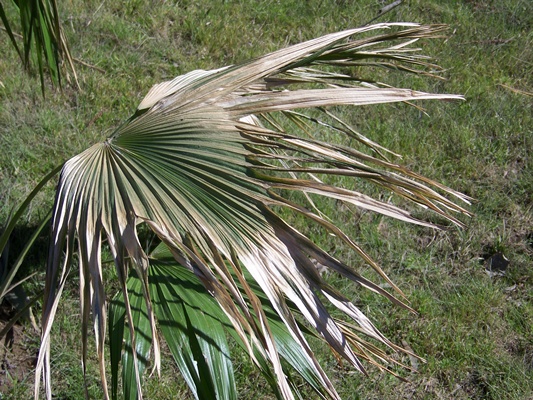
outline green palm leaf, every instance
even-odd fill
[[[112,392],[113,398],[117,398],[118,380],[118,366],[122,355],[122,378],[124,395],[124,399],[135,399],[140,391],[140,379],[148,363],[152,338],[152,333],[143,294],[141,281],[132,276],[128,281],[127,287],[131,310],[131,321],[132,330],[124,329],[126,322],[130,322],[126,318],[126,310],[124,306],[124,294],[120,291],[110,304],[109,313],[110,329],[109,333],[110,345],[110,354],[112,369]],[[125,351],[121,353],[123,340],[126,345]]]
[[[193,393],[199,398],[236,399],[236,392],[232,365],[229,357],[229,349],[223,324],[230,324],[207,293],[201,291],[202,286],[195,276],[188,271],[154,263],[150,270],[151,286],[156,315],[162,332],[181,371]]]
[[[360,105],[426,99],[461,99],[459,95],[431,94],[395,88],[351,74],[341,68],[370,65],[416,72],[435,67],[407,47],[417,39],[438,35],[444,27],[409,24],[381,24],[335,33],[284,49],[243,64],[212,71],[195,71],[153,87],[130,119],[103,143],[97,144],[65,163],[58,186],[47,275],[43,322],[42,344],[36,374],[44,373],[47,395],[51,397],[49,359],[50,331],[76,241],[79,250],[81,305],[85,332],[92,312],[104,392],[108,398],[104,364],[104,341],[106,334],[106,307],[100,256],[102,235],[108,240],[124,295],[124,309],[133,339],[134,303],[129,299],[126,282],[132,268],[136,272],[146,307],[145,314],[150,327],[155,368],[159,369],[159,352],[153,308],[168,303],[170,293],[163,293],[164,284],[151,286],[148,272],[171,273],[165,269],[150,269],[150,260],[139,243],[137,226],[143,222],[166,244],[178,264],[195,275],[219,305],[258,366],[266,359],[271,366],[281,398],[292,399],[293,393],[280,360],[279,348],[263,304],[245,276],[251,275],[296,343],[308,357],[330,398],[338,397],[314,356],[291,309],[297,309],[302,318],[340,355],[361,371],[365,370],[358,356],[375,362],[388,360],[384,353],[363,339],[364,335],[398,351],[351,302],[324,281],[316,270],[313,260],[407,308],[403,301],[358,274],[353,268],[330,256],[281,218],[277,210],[282,207],[304,215],[348,244],[387,280],[383,272],[364,251],[309,202],[313,196],[327,197],[412,223],[430,225],[411,216],[408,211],[337,185],[340,176],[367,180],[460,224],[451,213],[468,213],[448,196],[467,201],[467,197],[382,158],[385,151],[344,124],[325,107],[336,105]],[[352,148],[322,140],[326,132],[354,137],[376,153],[372,156]],[[330,316],[321,299],[321,295],[355,323],[357,334]],[[191,336],[190,351],[194,357],[204,344]],[[308,196],[300,203],[285,196],[293,190]],[[404,295],[393,285],[400,299]]]
[[[200,280],[194,274],[177,264],[166,246],[160,244],[150,256],[149,281],[150,292],[154,306],[154,313],[160,329],[184,378],[196,398],[205,399],[237,399],[232,364],[230,360],[230,348],[226,339],[228,333],[245,350],[246,346],[239,337],[226,315],[215,299],[206,292]],[[270,303],[257,284],[248,274],[246,278],[254,292],[260,300],[280,354],[311,386],[323,399],[327,394],[323,391],[324,382],[312,360],[295,341],[286,327],[272,308]],[[136,398],[135,366],[129,361],[133,359],[131,352],[132,346],[131,336],[124,329],[126,311],[122,294],[119,294],[110,305],[110,330],[109,334],[112,366],[113,398],[117,396],[119,360],[124,341],[123,365],[122,374],[124,393],[124,399]],[[146,314],[146,308],[140,288],[142,283],[135,274],[128,278],[128,289],[132,310],[136,309],[143,318],[134,318],[138,366],[140,372],[145,369],[151,335],[151,331]],[[259,350],[255,350],[254,355],[265,378],[272,386],[273,391],[281,398],[276,382],[268,363]],[[240,284],[239,289],[244,291]]]

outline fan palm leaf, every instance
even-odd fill
[[[131,348],[136,349],[135,314],[140,293],[145,303],[144,329],[151,342],[155,369],[159,369],[159,348],[154,309],[168,300],[149,277],[153,267],[139,240],[137,225],[145,223],[169,249],[179,267],[193,273],[224,312],[228,322],[259,368],[268,361],[280,396],[291,400],[294,395],[280,359],[280,346],[260,298],[249,282],[255,282],[301,351],[329,397],[339,398],[302,333],[300,318],[318,333],[333,351],[350,362],[358,370],[365,371],[361,359],[380,364],[388,360],[387,354],[368,341],[365,337],[398,351],[353,303],[324,281],[316,269],[315,261],[408,309],[402,292],[395,286],[391,294],[320,248],[281,217],[279,209],[287,209],[311,219],[351,247],[382,276],[392,284],[376,263],[351,239],[319,210],[313,200],[319,195],[408,222],[431,226],[403,209],[340,186],[337,177],[362,178],[459,224],[454,214],[468,212],[453,200],[469,201],[467,197],[387,160],[383,149],[340,121],[327,107],[337,105],[362,105],[430,99],[462,99],[458,95],[432,94],[397,88],[347,73],[370,65],[428,74],[436,68],[410,47],[417,39],[438,36],[445,27],[410,24],[379,24],[323,36],[242,64],[211,71],[195,71],[152,87],[133,116],[108,138],[66,162],[61,173],[54,210],[44,303],[42,343],[37,366],[37,376],[43,373],[47,394],[51,398],[50,365],[50,331],[76,246],[79,254],[81,313],[83,322],[83,365],[86,358],[87,331],[92,315],[104,394],[108,397],[105,369],[106,306],[101,257],[102,239],[106,239],[114,260],[122,290],[123,316],[128,322]],[[327,132],[354,137],[374,155],[322,139]],[[322,297],[352,320],[354,325],[330,317]],[[142,361],[131,351],[139,397]],[[137,278],[136,297],[132,299],[126,283],[133,270]],[[304,193],[301,202],[291,192]],[[40,393],[38,378],[34,394]],[[194,386],[192,374],[188,382]]]

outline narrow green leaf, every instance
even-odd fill
[[[55,36],[54,24],[52,21],[52,16],[50,11],[43,2],[41,7],[40,7],[37,15],[39,30],[36,36],[43,51],[50,74],[54,83],[60,83],[59,72],[59,53],[58,49],[60,46],[59,37]],[[54,21],[57,26],[60,21]]]
[[[193,274],[179,266],[171,266],[157,263],[150,268],[150,287],[153,295],[154,309],[162,331],[176,361],[195,397],[201,399],[237,399],[233,370],[224,326],[229,327],[229,322],[218,305]]]
[[[135,330],[135,350],[137,355],[139,375],[142,381],[142,375],[149,362],[150,347],[152,342],[152,332],[142,288],[142,281],[133,275],[128,280],[128,292],[133,321],[127,323],[132,323]],[[134,400],[138,398],[136,377],[131,336],[129,329],[124,329],[124,351],[122,355],[122,378],[124,399],[129,400]]]
[[[53,83],[61,86],[61,75],[60,71],[63,58],[67,61],[68,66],[72,72],[76,83],[79,87],[75,69],[62,27],[62,23],[59,16],[56,0],[33,0],[29,1],[13,1],[14,5],[18,8],[23,45],[21,50],[17,43],[2,5],[0,5],[0,17],[15,49],[18,53],[25,68],[29,71],[33,61],[37,65],[43,94],[45,90],[44,81],[45,70],[48,70]]]
[[[109,306],[109,343],[110,353],[111,375],[111,395],[114,400],[118,399],[118,387],[120,367],[120,363],[122,356],[124,333],[124,328],[126,311],[125,307],[123,294],[119,291],[114,297]]]
[[[0,253],[2,253],[8,241],[11,234],[17,223],[22,216],[26,209],[33,199],[48,182],[51,179],[60,171],[63,165],[59,165],[51,171],[36,185],[32,191],[24,200],[17,210],[11,217],[5,228],[5,229],[0,237]]]
[[[22,61],[23,61],[23,57],[21,52],[19,48],[13,33],[9,22],[6,15],[2,4],[0,2],[0,18],[2,21],[4,25],[4,27],[14,47]]]
[[[120,364],[122,360],[122,382],[124,399],[130,399],[134,400],[138,398],[137,385],[132,342],[130,332],[126,327],[128,323],[126,316],[126,310],[123,293],[119,291],[112,301],[109,308],[109,324],[110,354],[112,381],[112,398],[116,399],[118,395],[118,381]],[[142,380],[142,374],[149,363],[150,348],[152,341],[152,332],[142,288],[142,281],[135,275],[131,275],[127,281],[127,286],[135,334],[135,345],[139,374]]]
[[[45,227],[49,226],[51,215],[51,209],[47,216],[43,220],[37,229],[35,229],[23,248],[20,253],[16,260],[11,267],[8,273],[5,275],[0,283],[0,302],[4,297],[11,289],[11,284],[15,276],[29,251]]]

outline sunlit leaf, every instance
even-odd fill
[[[167,282],[176,279],[175,270],[152,263],[139,242],[138,224],[145,224],[168,248],[179,267],[195,275],[206,293],[214,298],[249,355],[277,387],[275,393],[284,399],[294,399],[294,389],[281,361],[284,343],[276,339],[280,321],[301,351],[284,355],[289,360],[305,356],[306,366],[297,370],[315,380],[327,397],[338,398],[335,389],[320,366],[303,333],[300,318],[326,342],[332,350],[359,371],[364,371],[364,361],[375,365],[394,361],[378,344],[393,351],[404,351],[384,337],[352,302],[325,282],[315,267],[316,262],[410,310],[402,292],[390,280],[380,267],[311,200],[321,196],[411,223],[433,226],[412,216],[411,210],[372,198],[342,184],[338,176],[357,183],[362,179],[459,225],[457,214],[469,214],[456,201],[468,202],[468,197],[386,159],[383,154],[393,154],[356,132],[325,108],[337,105],[360,105],[433,99],[456,100],[458,95],[432,94],[393,87],[351,74],[353,65],[389,68],[421,73],[436,66],[407,49],[419,39],[439,35],[444,27],[409,24],[379,24],[332,34],[289,47],[242,64],[212,71],[195,71],[153,87],[134,114],[104,142],[95,145],[66,162],[58,184],[43,310],[43,334],[36,374],[42,373],[50,397],[50,330],[75,246],[79,249],[84,359],[89,319],[92,315],[104,394],[108,398],[104,353],[106,329],[106,299],[102,276],[101,249],[103,238],[112,254],[124,297],[125,320],[134,339],[137,300],[142,292],[145,307],[142,331],[151,331],[154,368],[159,371],[160,359],[156,321],[163,315],[165,336],[173,343],[187,343],[185,355],[175,357],[194,393],[203,398],[197,379],[203,374],[213,374],[229,362],[225,351],[215,352],[197,330],[215,321],[190,305],[191,290],[180,290]],[[301,215],[348,245],[392,287],[393,294],[359,274],[354,268],[333,257],[282,218],[280,208]],[[229,377],[220,384],[207,380],[205,396],[216,394],[233,396]],[[139,281],[134,297],[130,302],[126,283],[133,270]],[[345,137],[357,137],[358,149],[343,144]],[[337,309],[347,320],[332,318],[327,307]],[[215,334],[219,348],[224,349],[221,331]],[[295,201],[290,192],[305,194]],[[140,374],[135,374],[140,396]],[[271,325],[273,312],[280,319]]]

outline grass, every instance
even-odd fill
[[[342,115],[364,134],[404,156],[403,162],[414,170],[464,192],[477,199],[470,209],[476,214],[463,230],[431,231],[355,210],[337,216],[338,222],[374,256],[404,292],[420,315],[412,315],[380,298],[348,285],[333,274],[327,278],[354,300],[389,338],[400,344],[405,343],[428,362],[418,364],[418,373],[402,375],[410,381],[405,383],[371,368],[367,378],[339,366],[326,349],[316,350],[343,398],[488,399],[533,399],[533,268],[533,178],[533,104],[530,96],[515,91],[533,92],[533,5],[528,0],[477,1],[412,1],[387,14],[387,20],[450,24],[449,37],[423,44],[424,53],[432,55],[445,70],[446,82],[376,70],[376,75],[391,84],[423,90],[465,94],[465,103],[421,103],[428,115],[406,105],[373,106],[347,110]],[[61,93],[48,88],[46,100],[41,97],[39,79],[24,74],[5,34],[0,36],[0,47],[4,55],[0,60],[0,150],[0,224],[49,169],[109,134],[112,128],[128,117],[151,85],[196,68],[208,69],[239,62],[289,44],[370,21],[382,4],[376,1],[320,1],[210,2],[205,0],[172,2],[108,2],[75,0],[63,4],[61,12],[77,63],[82,92],[66,86]],[[83,398],[83,379],[79,365],[78,293],[74,273],[55,328],[55,381],[58,398]],[[162,378],[147,378],[146,398],[169,399],[187,391],[167,355]],[[263,398],[269,392],[243,354],[235,355],[242,398]],[[0,378],[0,399],[29,398],[32,384],[31,366],[16,379]],[[372,273],[349,251],[314,227],[308,227],[314,240],[371,277]],[[19,228],[21,233],[36,225],[53,201],[53,183],[34,203]],[[499,251],[511,261],[504,276],[489,276],[484,269],[489,258]],[[44,259],[39,252],[31,268],[40,273],[25,286],[28,292],[38,289],[43,281]],[[36,350],[35,336],[28,324],[15,339],[31,352]],[[97,367],[91,368],[88,381],[91,397],[99,398]],[[410,365],[410,358],[400,360]]]

